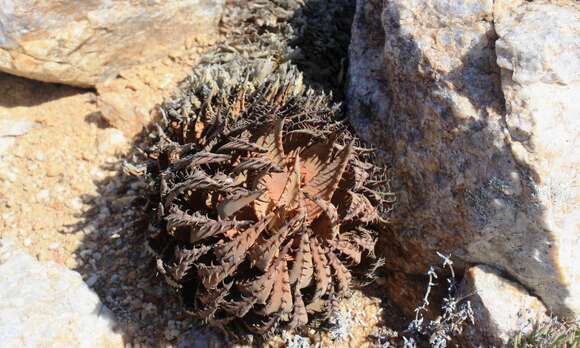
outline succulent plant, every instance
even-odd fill
[[[309,314],[322,311],[335,299],[347,294],[351,286],[351,266],[360,264],[364,256],[373,254],[376,234],[375,224],[383,219],[381,209],[385,200],[383,170],[372,164],[372,151],[362,147],[344,124],[335,118],[340,106],[331,104],[329,96],[303,87],[301,73],[285,63],[275,68],[273,62],[265,60],[244,69],[233,64],[226,69],[218,66],[193,75],[184,86],[180,95],[162,106],[157,142],[145,152],[150,160],[147,171],[152,194],[155,233],[149,238],[149,245],[156,256],[158,269],[179,292],[187,309],[197,317],[213,325],[240,323],[257,332],[267,332],[281,324],[289,328],[302,326],[309,322]]]

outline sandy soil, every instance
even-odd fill
[[[6,135],[0,138],[11,143],[0,156],[0,236],[12,237],[31,254],[43,261],[50,260],[79,271],[89,286],[93,287],[105,302],[115,313],[129,342],[149,345],[163,345],[177,337],[181,328],[189,325],[184,322],[171,321],[183,316],[174,307],[164,316],[165,307],[175,306],[165,291],[165,287],[155,277],[154,269],[143,252],[136,222],[141,215],[138,209],[132,205],[138,184],[119,174],[120,159],[132,148],[132,143],[118,130],[106,127],[97,110],[95,92],[63,86],[41,83],[7,75],[0,75],[0,133]],[[18,133],[11,130],[15,124],[20,126]]]
[[[220,346],[224,343],[207,331],[202,330],[179,309],[179,305],[156,273],[154,265],[142,246],[144,224],[141,204],[138,194],[140,183],[121,174],[120,165],[136,144],[134,139],[127,139],[119,130],[109,127],[100,115],[94,91],[32,81],[0,73],[0,236],[10,236],[30,253],[42,261],[50,260],[80,272],[85,280],[99,295],[104,303],[114,312],[127,339],[134,346],[152,346],[191,345],[191,336],[204,338],[206,344]],[[348,314],[338,325],[346,325],[348,333],[344,338],[332,340],[329,333],[304,330],[303,335],[324,346],[359,346],[370,345],[367,336],[375,331],[381,315],[377,299],[357,293],[342,306]],[[273,337],[269,346],[281,346],[294,336]]]
[[[98,164],[116,160],[112,157],[114,150],[107,142],[118,133],[114,130],[99,128],[96,110],[94,93],[60,85],[51,85],[2,74],[0,78],[0,118],[5,128],[12,124],[20,124],[27,128],[23,134],[12,136],[14,144],[2,154],[0,165],[0,204],[1,210],[0,233],[14,237],[32,254],[42,260],[50,259],[74,269],[77,265],[73,252],[79,247],[82,235],[70,233],[92,201],[81,198],[97,194],[96,181],[101,180],[112,173]]]

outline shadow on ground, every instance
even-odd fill
[[[81,93],[85,93],[91,91],[74,87],[64,85],[47,83],[29,80],[16,76],[11,75],[0,72],[0,106],[8,108],[21,107],[29,107],[38,105],[58,99]],[[26,80],[28,83],[13,83],[17,80]],[[19,86],[15,89],[11,87]]]

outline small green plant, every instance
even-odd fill
[[[561,348],[576,348],[580,347],[580,325],[577,323],[568,324],[560,321],[555,318],[553,318],[546,322],[538,324],[530,333],[526,334],[521,333],[512,338],[510,346],[513,348],[546,348],[550,347]]]

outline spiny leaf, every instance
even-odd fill
[[[296,156],[292,172],[288,176],[287,182],[277,203],[277,207],[285,207],[287,210],[295,206],[296,202],[295,202],[300,192],[300,185],[301,181],[300,174],[300,160],[299,156]]]
[[[293,301],[291,289],[290,285],[288,269],[286,261],[282,261],[286,264],[282,272],[282,284],[283,282],[282,291],[282,302],[280,307],[281,309],[281,313],[285,314],[291,312],[293,307]]]
[[[269,298],[266,305],[263,310],[261,314],[269,315],[279,311],[280,310],[284,310],[283,303],[286,299],[286,286],[290,287],[288,283],[286,283],[288,275],[288,271],[287,264],[286,260],[282,260],[279,264],[277,269],[276,276],[272,290]]]
[[[345,238],[351,239],[363,249],[367,251],[372,256],[374,256],[374,250],[376,242],[376,239],[373,238],[371,232],[359,226],[356,228],[356,232],[352,232],[345,235]]]
[[[256,297],[250,297],[244,298],[243,296],[241,300],[233,301],[228,301],[221,303],[221,307],[229,313],[239,318],[244,317],[253,307],[256,302]]]
[[[274,257],[280,246],[283,242],[292,227],[292,222],[287,222],[283,227],[277,230],[273,236],[266,240],[260,242],[249,252],[248,256],[251,261],[252,266],[264,271],[269,267]]]
[[[303,178],[306,183],[310,182],[313,178],[317,176],[324,167],[324,164],[327,162],[330,155],[331,148],[327,143],[316,142],[305,149],[300,155],[303,160],[302,173]]]
[[[256,191],[252,192],[244,191],[240,192],[231,196],[226,199],[219,205],[217,209],[220,219],[225,219],[233,215],[238,211],[251,203],[265,193],[265,191]]]
[[[169,210],[169,214],[164,217],[167,222],[167,230],[170,231],[176,230],[177,228],[184,227],[200,225],[204,224],[212,220],[196,211],[194,214],[189,214],[180,209],[179,207],[174,205]]]
[[[188,156],[174,162],[171,167],[171,170],[175,171],[177,170],[181,170],[187,167],[192,168],[200,165],[225,162],[231,160],[233,156],[226,154],[220,154],[212,153],[204,151],[200,151]]]
[[[352,153],[352,143],[349,143],[338,153],[332,161],[326,163],[314,177],[304,186],[303,190],[313,196],[318,196],[322,199],[326,200],[330,200],[338,185]]]
[[[264,274],[253,280],[238,283],[238,288],[244,295],[256,298],[256,302],[260,304],[264,304],[270,295],[274,282],[277,276],[278,269],[281,262],[285,260],[290,246],[289,242],[282,250],[274,262]]]
[[[359,246],[348,240],[340,239],[342,240],[337,240],[329,241],[329,243],[334,249],[338,251],[342,254],[350,258],[355,264],[359,264],[361,261],[361,251],[359,248]]]
[[[169,207],[180,194],[187,190],[193,191],[204,190],[216,190],[225,191],[230,187],[232,183],[221,181],[217,181],[200,170],[195,170],[192,174],[188,176],[186,180],[173,186],[166,194],[165,203],[165,208],[168,209]]]
[[[290,235],[296,230],[301,228],[300,223],[305,217],[299,213],[289,221],[288,221],[281,227],[275,231],[273,236],[266,240],[264,239],[257,242],[255,247],[250,250],[248,257],[252,264],[254,266],[263,272],[270,266],[273,258],[279,250],[280,246],[285,241],[286,236]]]
[[[231,229],[248,224],[245,222],[238,222],[234,220],[233,221],[213,220],[209,219],[206,223],[198,227],[192,227],[189,236],[188,242],[193,243],[215,236],[222,234]]]
[[[169,271],[174,280],[177,282],[181,281],[187,274],[197,259],[208,252],[212,248],[208,246],[202,246],[198,248],[188,249],[184,249],[176,248],[176,256],[177,262]]]
[[[350,287],[351,278],[352,278],[350,273],[346,267],[342,264],[338,258],[331,250],[327,252],[328,259],[330,264],[334,270],[335,277],[338,281],[338,289],[339,293],[343,294],[347,293]]]
[[[213,289],[219,283],[232,274],[232,273],[243,260],[248,249],[250,248],[269,222],[269,218],[267,218],[240,234],[233,240],[221,246],[214,247],[214,254],[220,256],[223,261],[219,264],[214,266],[199,265],[198,270],[204,286],[208,289]]]
[[[368,198],[361,194],[350,191],[348,193],[350,197],[350,203],[348,207],[347,212],[343,219],[347,222],[356,218],[365,223],[370,223],[378,220],[379,218],[378,213],[376,209],[373,205],[368,199]]]
[[[264,157],[254,157],[245,160],[234,168],[233,171],[234,173],[238,173],[243,171],[250,170],[258,171],[271,168],[275,171],[281,171],[281,169],[269,159]]]
[[[307,202],[313,202],[319,209],[309,209],[308,221],[312,221],[318,216],[320,211],[324,212],[328,219],[329,219],[330,223],[333,228],[338,225],[339,221],[338,220],[338,212],[335,206],[329,201],[327,201],[317,196],[313,196],[307,193],[304,193],[304,196],[308,199]]]
[[[268,151],[262,155],[270,160],[274,164],[281,168],[284,166],[285,159],[284,155],[283,140],[282,135],[284,118],[277,118],[274,122],[272,127],[269,132],[265,134],[257,139],[256,144],[267,149]]]
[[[292,319],[288,326],[290,330],[308,324],[308,316],[307,311],[300,291],[297,287],[294,291],[294,309],[292,315]]]
[[[264,230],[272,218],[271,214],[246,230],[240,233],[231,241],[213,247],[213,251],[214,255],[221,259],[227,260],[232,259],[238,261],[243,258],[250,247],[252,247],[260,235]]]
[[[305,233],[294,238],[299,241],[298,249],[295,254],[294,259],[290,273],[290,284],[296,284],[296,289],[301,289],[307,287],[311,281],[313,273],[312,255],[310,249],[309,234]]]
[[[327,291],[331,281],[331,273],[326,256],[324,251],[319,244],[315,236],[310,237],[312,257],[314,268],[314,275],[316,280],[315,287],[315,292],[313,298],[313,300],[321,298]]]
[[[372,165],[368,163],[361,162],[360,160],[354,160],[351,165],[353,184],[353,191],[357,191],[361,189],[367,181],[369,179],[370,175],[368,171],[372,169]]]
[[[342,177],[342,175],[347,165],[352,152],[352,146],[350,142],[344,149],[339,152],[332,161],[325,164],[315,177],[303,187],[303,192],[311,196],[321,200],[330,201]],[[311,222],[313,218],[318,216],[321,211],[320,206],[312,201],[307,201],[306,203],[308,207],[308,217]]]
[[[220,147],[217,151],[219,152],[223,152],[235,150],[240,151],[247,151],[261,153],[265,153],[269,150],[267,148],[260,146],[247,140],[242,139],[238,138],[232,138],[229,142]]]
[[[215,312],[216,312],[222,303],[229,292],[229,291],[231,285],[223,288],[215,289],[210,289],[205,293],[198,296],[201,307],[196,314],[200,319],[207,320],[214,317]]]

